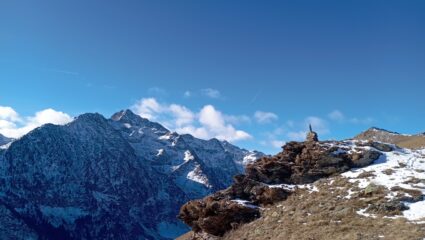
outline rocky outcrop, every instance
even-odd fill
[[[291,192],[281,188],[270,187],[265,184],[248,178],[244,175],[238,175],[234,177],[234,184],[227,189],[216,193],[201,200],[197,200],[191,201],[182,206],[180,211],[179,218],[194,229],[193,230],[197,232],[201,231],[218,236],[222,235],[227,231],[242,223],[249,222],[259,216],[258,205],[262,206],[274,203],[285,199]]]
[[[364,166],[372,163],[380,157],[381,153],[373,148],[378,148],[387,150],[387,146],[371,143],[372,147],[366,146],[361,142],[350,141],[344,142],[318,142],[311,139],[305,142],[290,142],[285,145],[282,152],[272,157],[264,157],[246,166],[245,175],[235,175],[233,185],[226,189],[218,192],[201,200],[191,201],[181,207],[179,218],[192,227],[193,231],[198,232],[202,231],[217,236],[221,236],[233,226],[250,221],[259,214],[255,210],[255,206],[263,206],[284,200],[293,192],[288,189],[277,184],[302,184],[311,183],[319,179],[328,177],[349,170],[350,168]],[[239,202],[240,206],[236,207],[232,200]]]
[[[358,149],[359,151],[349,153],[343,149],[332,145],[332,142],[309,142],[290,142],[284,146],[284,151],[272,157],[263,157],[256,162],[247,166],[246,170],[246,174],[248,178],[270,184],[301,184],[313,182],[321,178],[344,172],[353,167],[358,167],[367,165],[379,158],[380,153],[374,150]]]
[[[259,212],[257,208],[243,205],[231,200],[218,198],[215,196],[211,196],[201,200],[191,201],[183,207],[179,216],[189,225],[190,225],[195,232],[202,231],[218,236],[221,236],[227,231],[233,228],[237,224],[249,222],[259,216]]]

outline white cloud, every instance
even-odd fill
[[[375,121],[373,118],[369,117],[363,118],[359,118],[355,117],[351,118],[346,117],[342,112],[338,110],[335,110],[328,114],[329,119],[340,122],[355,124],[362,124],[366,125],[371,124]]]
[[[223,116],[226,122],[237,125],[240,124],[247,123],[251,123],[251,118],[249,116],[245,115],[225,115]]]
[[[223,97],[220,91],[216,89],[210,88],[203,88],[205,89],[191,90],[187,90],[183,92],[183,97],[186,98],[197,97],[202,96],[207,97],[213,99],[223,99]]]
[[[200,113],[199,119],[200,123],[209,128],[219,128],[225,125],[223,116],[222,116],[221,112],[217,111],[212,105],[205,105],[200,112]]]
[[[19,115],[13,108],[5,106],[0,106],[0,119],[5,120],[16,122],[17,121],[21,121]]]
[[[188,98],[192,96],[192,92],[188,90],[184,92],[183,96],[186,98]]]
[[[8,137],[14,138],[18,138],[22,136],[32,130],[44,124],[49,123],[61,125],[65,124],[72,121],[72,117],[65,113],[50,108],[35,113],[35,115],[21,118],[16,111],[9,107],[0,107],[2,113],[0,115],[0,133]]]
[[[262,124],[269,123],[273,121],[278,119],[278,116],[274,113],[270,112],[256,111],[254,114],[254,118],[255,118],[257,122]]]
[[[251,135],[244,131],[236,129],[233,124],[244,121],[248,121],[249,117],[243,115],[239,116],[226,115],[215,109],[215,107],[211,105],[206,105],[197,113],[192,111],[184,106],[176,104],[166,104],[160,103],[154,98],[145,98],[136,102],[136,104],[131,107],[135,112],[141,116],[165,125],[168,128],[179,133],[186,133],[194,135],[196,137],[204,139],[217,138],[221,140],[233,141],[243,140],[251,138]]]
[[[163,107],[159,104],[155,98],[144,98],[135,103],[131,108],[138,114],[142,117],[152,120],[156,120],[156,116],[164,111]]]
[[[203,137],[212,138],[214,137],[221,140],[226,140],[232,142],[242,140],[250,139],[251,135],[244,131],[235,129],[231,124],[227,123],[224,116],[221,112],[217,110],[211,105],[205,105],[198,114],[198,119],[200,126],[198,128],[191,126],[191,128],[185,128],[194,132],[187,132],[201,138]]]
[[[34,117],[29,117],[27,123],[32,125],[39,126],[47,123],[51,123],[59,125],[62,125],[68,123],[73,120],[68,114],[58,111],[54,111],[56,110],[50,108],[37,112]]]
[[[191,124],[192,124],[195,118],[195,114],[191,111],[185,107],[180,105],[175,104],[171,104],[169,107],[170,112],[172,113],[175,118],[175,122],[177,127],[180,127],[184,125]]]
[[[207,88],[205,89],[201,89],[201,93],[206,96],[208,97],[218,99],[216,98],[221,98],[221,93],[217,89]]]
[[[328,114],[328,116],[331,120],[338,121],[343,121],[345,118],[344,114],[340,111],[339,110],[336,110],[332,111],[332,112]]]

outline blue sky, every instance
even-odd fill
[[[241,146],[273,153],[282,142],[300,138],[304,133],[307,122],[312,122],[323,138],[347,138],[373,125],[405,133],[425,131],[423,123],[425,104],[425,1],[147,1],[0,1],[0,133],[22,134],[27,130],[46,122],[65,123],[69,118],[85,112],[99,112],[107,116],[121,109],[131,108],[141,114],[163,123],[174,130],[193,133],[201,137],[217,136],[231,140]]]

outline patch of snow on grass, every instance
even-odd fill
[[[356,214],[367,217],[376,218],[376,215],[372,214],[366,213],[367,208],[363,209],[361,209],[355,212],[358,213]]]
[[[268,185],[268,187],[273,188],[281,188],[290,191],[294,191],[298,188],[302,189],[306,189],[309,190],[310,193],[315,192],[319,192],[319,189],[315,186],[312,184],[277,184],[275,185]]]
[[[347,195],[343,198],[347,199],[351,199],[352,195],[356,192],[352,191],[352,189],[350,188],[347,193]]]
[[[403,214],[404,217],[410,220],[423,220],[425,217],[425,201],[418,201],[420,202],[410,203],[404,203],[405,205],[409,207],[409,209],[404,211]]]
[[[414,150],[396,148],[391,152],[380,152],[382,153],[381,157],[377,160],[373,164],[360,169],[354,169],[341,175],[350,179],[348,180],[353,183],[357,183],[360,188],[365,188],[371,183],[383,186],[390,190],[393,187],[400,187],[406,189],[420,190],[425,196],[425,189],[421,187],[425,178],[425,157],[424,155],[425,149],[419,150]],[[409,220],[419,220],[425,218],[425,200],[424,200],[413,203],[405,203],[410,209],[403,211],[403,216]],[[361,173],[371,171],[375,175],[363,178],[358,178]],[[416,184],[409,182],[418,178],[421,182]],[[386,197],[390,199],[395,198],[395,194],[390,194]],[[365,215],[364,211],[357,211],[361,215]]]

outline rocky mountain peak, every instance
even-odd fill
[[[112,115],[110,120],[114,122],[120,123],[125,126],[123,127],[130,128],[134,127],[139,128],[147,128],[151,129],[156,132],[164,134],[171,132],[160,124],[155,122],[153,122],[136,114],[127,108],[126,110],[122,110]]]
[[[125,109],[115,113],[111,116],[111,119],[115,121],[131,121],[133,120],[141,118],[139,117],[141,116],[137,115],[130,110],[129,109]]]
[[[87,124],[104,124],[106,121],[105,117],[102,115],[98,113],[84,113],[75,118],[73,122]]]
[[[369,131],[376,132],[380,132],[394,134],[400,135],[398,134],[400,133],[391,131],[381,128],[376,127],[372,127],[367,130],[365,131],[367,132],[371,132]]]

